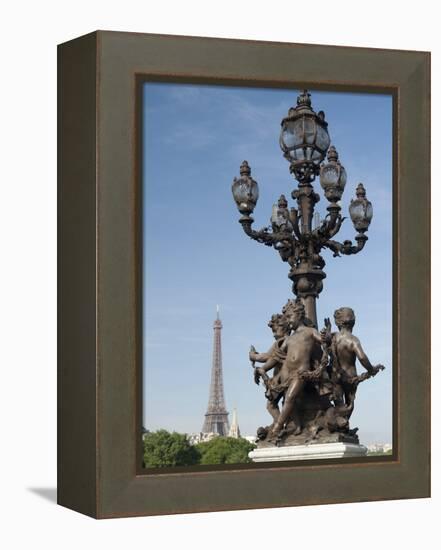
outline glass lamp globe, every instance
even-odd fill
[[[349,207],[349,211],[351,219],[355,228],[358,232],[363,233],[367,230],[371,222],[373,215],[373,208],[371,202],[366,197],[366,191],[362,183],[359,183],[356,189],[356,199],[352,199]]]
[[[311,182],[319,171],[320,164],[324,159],[330,143],[330,139],[327,128],[324,112],[315,113],[311,106],[310,94],[305,89],[297,99],[297,107],[289,109],[288,116],[283,119],[281,125],[280,144],[284,157],[290,162],[292,171],[296,177]]]
[[[341,199],[347,180],[347,176],[345,168],[343,167],[338,159],[338,153],[334,146],[331,146],[328,151],[327,160],[328,158],[328,163],[322,165],[320,169],[320,183],[324,191],[325,196],[328,201],[335,203]]]
[[[258,183],[251,177],[251,169],[246,160],[240,165],[240,178],[234,178],[232,186],[232,193],[237,206],[240,213],[244,215],[249,215],[254,211],[259,195]]]

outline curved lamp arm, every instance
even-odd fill
[[[363,249],[365,244],[368,239],[367,235],[361,234],[357,234],[355,238],[357,244],[353,245],[351,240],[346,240],[342,243],[332,240],[327,241],[324,246],[328,248],[334,252],[334,257],[341,255],[339,254],[348,255],[356,254]]]
[[[295,240],[295,237],[291,233],[285,232],[271,232],[266,228],[257,231],[252,229],[252,225],[255,220],[250,216],[244,216],[239,220],[245,233],[251,238],[268,246],[273,246],[280,242],[286,241],[290,241],[292,244]]]

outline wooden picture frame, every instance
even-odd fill
[[[58,503],[95,518],[103,518],[426,497],[430,496],[430,53],[424,52],[324,46],[98,31],[59,46],[59,234]],[[390,456],[332,461],[261,464],[154,472],[141,471],[141,428],[140,237],[140,83],[145,80],[191,82],[262,87],[282,87],[391,93],[394,99],[394,454]]]

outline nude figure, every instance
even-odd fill
[[[327,340],[327,344],[330,345],[332,360],[332,371],[331,378],[334,384],[334,403],[336,407],[346,406],[349,418],[353,411],[355,398],[358,385],[361,381],[376,375],[380,370],[384,370],[384,365],[379,365],[373,366],[363,349],[358,338],[352,334],[352,330],[355,323],[355,315],[353,310],[348,307],[343,307],[336,310],[334,314],[334,318],[339,331],[328,336],[322,330],[322,339]],[[357,358],[367,372],[363,375],[357,377],[356,363]],[[329,320],[325,320],[329,324]]]
[[[255,367],[254,374],[254,379],[257,385],[262,377],[266,390],[265,395],[267,399],[267,409],[274,421],[275,422],[279,416],[280,412],[278,404],[284,393],[278,391],[273,385],[273,380],[278,374],[286,357],[286,353],[284,345],[285,339],[290,334],[290,328],[283,314],[274,314],[267,325],[272,329],[273,335],[276,340],[267,353],[258,353],[252,346],[249,356],[251,363],[257,362],[264,363],[261,367]],[[266,373],[273,369],[273,378],[270,378]]]
[[[313,327],[309,326],[308,321],[305,317],[305,311],[303,303],[299,301],[290,301],[285,308],[285,314],[288,318],[290,327],[293,333],[285,338],[282,348],[286,353],[286,358],[277,375],[273,377],[272,386],[283,392],[284,398],[282,409],[274,423],[269,436],[269,440],[279,439],[286,422],[292,420],[296,426],[294,435],[301,433],[302,427],[296,412],[296,400],[301,394],[305,385],[314,372],[319,377],[324,364],[322,360],[324,355],[320,333]]]

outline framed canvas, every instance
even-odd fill
[[[430,496],[430,54],[426,52],[385,50],[97,31],[59,46],[59,338],[58,381],[58,504],[97,518],[101,518],[426,497]],[[300,349],[293,338],[302,333],[314,337],[326,360],[316,371],[330,379],[316,390],[331,406],[314,411],[310,420],[296,420],[290,400],[298,397],[298,377],[267,382],[268,354],[251,351],[256,388],[248,362],[249,338],[270,339],[267,320],[278,343],[275,326],[290,313],[280,372]],[[372,365],[364,352],[353,352],[373,379],[359,387],[355,410],[353,395],[331,377],[337,360],[342,365],[341,336],[355,320],[348,305],[355,306],[357,324],[354,330],[386,369]],[[287,226],[296,247],[308,233],[327,250],[326,269],[318,250],[296,252],[295,262],[285,250]],[[335,241],[333,229],[343,223],[341,209],[347,205],[357,234],[354,241]],[[252,223],[258,195],[257,178],[271,226],[257,231]],[[366,454],[364,443],[372,426],[371,444],[379,432],[391,440],[389,452]],[[179,459],[155,453],[161,437],[186,447]],[[226,374],[225,396],[222,383],[221,330],[229,362],[236,370]],[[282,118],[281,157],[272,156],[272,123],[279,132]],[[300,186],[291,194],[298,207],[289,209],[286,197],[294,187],[284,156]],[[333,316],[338,330],[319,333],[323,318]],[[228,415],[222,399],[231,395],[239,415]],[[346,421],[352,413],[360,427],[360,439]],[[302,446],[284,445],[284,438],[301,436]],[[265,248],[244,237],[274,247],[285,264]],[[306,275],[301,266],[305,255],[315,264]],[[227,441],[234,455],[212,450]],[[328,121],[332,139],[344,145],[337,151],[328,140]],[[211,321],[214,325],[213,367],[211,363]],[[294,127],[302,119],[301,146]],[[317,455],[322,435],[327,452]],[[374,208],[371,240],[365,243]],[[324,412],[346,411],[330,420]],[[254,217],[266,219],[260,203]],[[321,213],[313,208],[321,192]],[[317,380],[304,375],[311,387]],[[260,388],[266,384],[266,401]]]

